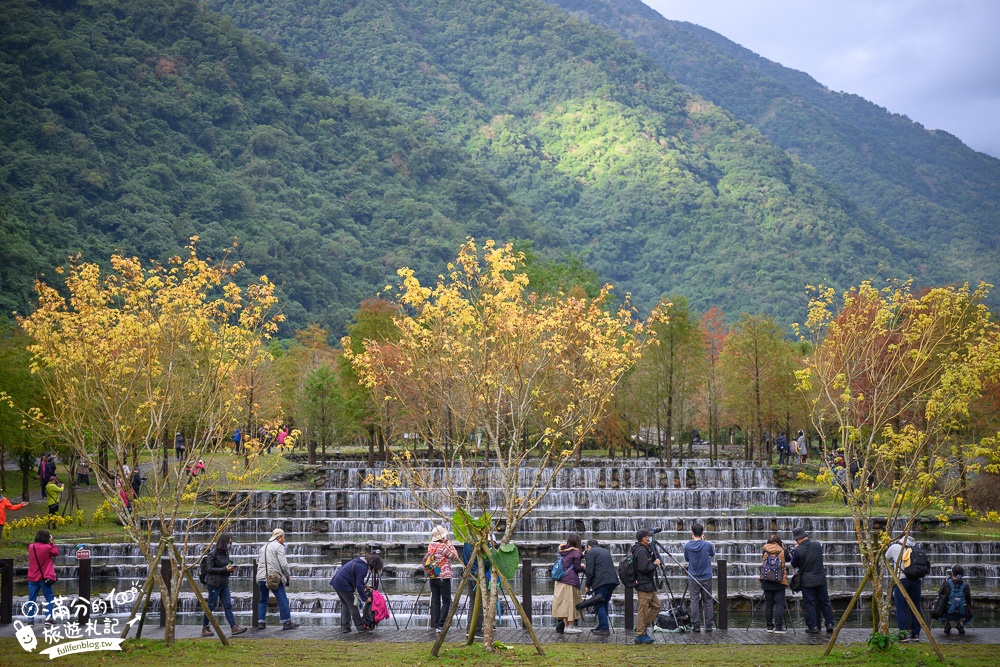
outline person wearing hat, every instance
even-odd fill
[[[661,562],[656,552],[651,545],[653,532],[645,529],[639,529],[636,534],[636,544],[632,547],[631,552],[635,565],[637,584],[635,588],[638,600],[638,611],[635,632],[635,644],[642,644],[654,643],[653,638],[647,633],[646,628],[653,626],[660,611],[661,603],[656,593],[657,587],[657,570]]]
[[[803,598],[802,606],[807,626],[806,632],[812,634],[819,633],[818,620],[821,612],[827,632],[833,632],[834,626],[833,612],[829,597],[826,579],[826,572],[823,557],[823,547],[820,542],[811,540],[801,524],[793,527],[793,537],[798,545],[792,553],[791,565],[799,569]]]
[[[258,585],[260,593],[260,599],[258,607],[258,621],[257,630],[266,629],[266,618],[269,594],[273,592],[278,604],[279,619],[282,623],[282,630],[289,630],[297,628],[299,624],[293,622],[290,613],[290,608],[285,588],[290,582],[290,571],[286,556],[284,531],[280,528],[275,528],[268,541],[261,547],[257,560]],[[267,578],[276,574],[279,581],[277,586],[273,591],[267,587]]]
[[[182,433],[178,431],[175,434],[175,440],[174,444],[176,461],[182,460],[186,451],[186,446],[185,439]]]
[[[6,521],[6,514],[8,510],[12,511],[16,511],[29,504],[28,501],[14,504],[0,492],[0,539],[2,539],[3,534]]]
[[[433,576],[429,575],[429,584],[431,593],[430,616],[430,622],[429,629],[439,632],[443,629],[444,621],[448,614],[452,600],[451,591],[451,582],[453,575],[451,563],[460,561],[456,547],[449,542],[447,529],[442,525],[437,525],[431,532],[431,539],[424,562],[431,566],[434,572]]]

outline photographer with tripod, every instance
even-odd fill
[[[656,593],[659,587],[658,576],[658,569],[661,564],[659,557],[651,544],[654,531],[645,529],[639,529],[636,534],[636,544],[631,548],[629,556],[634,562],[636,590],[638,601],[638,612],[635,631],[635,644],[654,644],[654,640],[646,631],[647,627],[653,628],[661,607],[661,602]]]
[[[684,556],[687,563],[688,589],[691,605],[691,615],[694,632],[700,632],[702,619],[704,615],[705,632],[713,632],[714,620],[712,585],[712,567],[711,558],[715,556],[714,546],[704,538],[704,527],[698,523],[694,523],[691,529],[692,539],[684,544]]]

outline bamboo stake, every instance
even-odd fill
[[[171,543],[172,550],[179,566],[183,577],[186,577],[207,617],[214,628],[224,646],[228,646],[229,642],[213,613],[210,609],[189,569],[184,566],[184,561],[180,553],[175,544]]]
[[[543,648],[531,623],[516,596],[508,580],[498,567],[494,567],[493,569],[499,577],[511,598],[521,618],[524,629],[527,630],[532,639],[536,649],[540,655],[545,655]],[[488,547],[484,545],[484,550],[487,556],[490,556],[490,551]],[[521,576],[530,576],[529,572]]]
[[[889,567],[888,570],[900,592],[903,596],[911,610],[917,619],[920,626],[923,630],[934,649],[941,662],[945,662],[945,658],[938,644],[933,637],[929,628],[926,624],[922,614],[908,594],[895,571],[895,567]]]
[[[471,646],[475,640],[475,631],[478,626],[478,617],[483,606],[482,587],[477,583],[475,596],[472,611],[469,618],[468,629],[468,633],[466,643],[467,646]]]
[[[824,658],[828,656],[836,642],[838,636],[858,600],[872,575],[872,568],[869,566],[857,590],[846,609],[842,617],[836,626],[823,655]]]
[[[463,575],[460,582],[458,594],[454,603],[450,606],[448,615],[442,629],[437,638],[431,650],[432,656],[439,657],[440,648],[449,632],[452,621],[455,614],[460,605],[462,595],[465,590],[466,584],[469,578],[471,570],[470,565],[466,564],[464,568]],[[473,550],[469,560],[470,563],[474,561],[480,548],[477,543]]]
[[[131,628],[130,624],[138,610],[140,613],[140,619],[137,633],[141,633],[141,629],[145,618],[145,611],[150,598],[154,581],[154,572],[151,570],[147,577],[142,591],[140,595],[143,599],[141,606],[134,606],[126,623],[121,635],[122,640],[126,638]],[[159,563],[161,557],[166,543],[161,539],[153,561],[155,563]]]

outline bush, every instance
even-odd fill
[[[970,507],[978,512],[1000,511],[1000,475],[991,473],[981,473],[969,487],[966,499]]]

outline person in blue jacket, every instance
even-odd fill
[[[713,629],[714,621],[712,590],[712,567],[711,558],[716,555],[713,544],[704,539],[704,527],[696,522],[692,527],[692,539],[684,544],[684,557],[688,564],[688,588],[691,605],[690,613],[694,632],[701,632],[702,613],[704,614],[705,630],[710,633]]]
[[[470,577],[467,584],[469,609],[472,609],[477,586],[478,562],[474,560],[470,563],[473,547],[472,542],[466,541],[463,546],[461,557],[462,561],[465,566],[470,568]],[[483,636],[483,610],[481,606],[477,617],[475,635],[473,636]],[[489,584],[491,575],[491,561],[485,558],[485,577],[487,584]],[[489,543],[491,547],[495,544],[492,534],[489,539]]]
[[[355,600],[355,595],[360,600],[362,608],[371,598],[372,585],[366,585],[366,579],[370,571],[377,575],[381,573],[383,566],[382,558],[376,554],[371,554],[366,556],[358,556],[340,568],[335,574],[330,583],[337,593],[341,603],[341,629],[343,633],[351,632],[351,620],[359,632],[367,632],[373,629],[364,623],[359,607]]]

